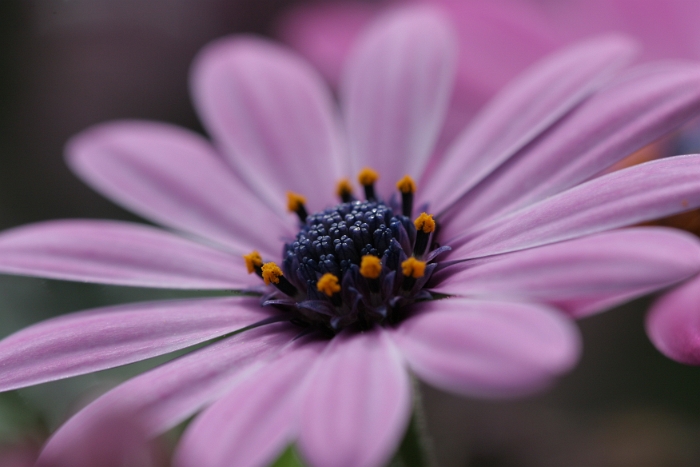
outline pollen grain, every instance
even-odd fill
[[[252,252],[246,255],[243,255],[247,269],[249,274],[255,273],[256,267],[261,267],[263,263],[261,256],[258,251],[254,250]]]
[[[288,191],[287,194],[288,205],[287,205],[289,212],[297,212],[305,205],[306,201],[305,197],[299,194],[292,192]]]
[[[317,282],[317,289],[321,292],[330,297],[331,297],[336,293],[340,292],[341,288],[339,284],[339,278],[333,274],[329,273],[325,273]]]
[[[343,178],[338,181],[336,188],[336,193],[338,197],[343,198],[352,195],[352,186],[350,180],[347,178]]]
[[[379,179],[379,174],[374,170],[365,166],[360,172],[358,176],[358,180],[360,184],[364,186],[371,185]]]
[[[382,268],[381,262],[379,258],[375,256],[371,255],[366,255],[362,257],[359,271],[362,276],[366,278],[372,279],[376,279],[380,276]]]
[[[413,222],[417,230],[427,234],[432,232],[436,229],[436,224],[432,216],[424,212]]]
[[[398,181],[396,185],[398,190],[403,194],[411,194],[415,193],[417,189],[416,184],[412,178],[408,175],[405,175],[402,179]]]
[[[414,278],[412,279],[417,279],[421,277],[425,274],[426,263],[411,257],[401,263],[402,269],[404,276]]]
[[[277,264],[273,262],[269,262],[262,265],[262,277],[266,285],[269,285],[270,283],[277,284],[280,282],[280,277],[283,276],[283,272]]]

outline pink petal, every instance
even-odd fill
[[[404,321],[393,336],[413,371],[423,380],[442,389],[469,396],[492,397],[515,396],[541,389],[559,375],[571,369],[576,362],[580,352],[580,339],[578,331],[571,321],[559,313],[543,306],[512,302],[482,301],[456,298],[420,303],[415,307],[418,314]]]
[[[334,87],[340,82],[342,67],[358,35],[377,11],[377,6],[359,2],[334,2],[328,3],[300,4],[289,11],[278,21],[277,36],[296,50],[314,65]]]
[[[377,329],[361,333],[344,332],[333,339],[318,363],[301,406],[301,428],[299,447],[304,457],[312,467],[378,467],[386,464],[397,447],[406,427],[411,411],[411,395],[409,379],[400,356],[382,329]]]
[[[454,25],[459,42],[459,59],[455,88],[446,124],[440,139],[448,142],[463,129],[465,124],[492,95],[526,67],[552,50],[557,44],[550,24],[544,21],[537,10],[528,4],[511,2],[505,3],[488,0],[465,1],[461,0],[423,0],[422,2],[441,9]],[[319,69],[329,82],[335,86],[340,80],[342,67],[356,39],[370,20],[386,6],[392,8],[391,2],[339,2],[335,1],[299,5],[283,16],[277,29],[278,36],[297,50]]]
[[[454,81],[456,62],[456,41],[449,24],[439,13],[428,7],[412,7],[381,16],[358,40],[358,44],[351,54],[341,86],[341,94],[347,126],[349,146],[355,174],[365,166],[374,168],[381,175],[378,184],[379,194],[387,198],[396,191],[395,183],[406,174],[418,179],[434,146],[445,116]]]
[[[0,390],[4,391],[109,368],[172,352],[240,329],[270,317],[270,312],[262,309],[257,298],[234,297],[222,298],[163,301],[102,308],[75,313],[51,319],[26,328],[0,341]]]
[[[148,439],[139,421],[125,416],[119,413],[108,413],[103,417],[94,419],[82,426],[81,439],[81,444],[74,449],[69,449],[51,452],[41,458],[35,467],[151,467],[157,466],[154,446],[149,446]]]
[[[541,139],[505,163],[457,204],[447,217],[444,234],[451,237],[463,226],[522,207],[563,191],[599,173],[619,160],[674,130],[700,112],[700,67],[688,64],[660,64],[656,63],[628,71],[583,104]]]
[[[189,289],[243,289],[260,282],[256,276],[247,274],[242,258],[194,243],[159,229],[132,223],[108,221],[71,220],[67,221],[50,221],[17,228],[0,233],[0,272],[60,279],[121,285]]]
[[[625,38],[614,36],[606,36],[581,43],[552,55],[535,65],[500,92],[475,119],[453,145],[420,190],[421,199],[430,203],[431,212],[441,213],[485,177],[606,82],[631,58],[635,51],[634,44]]]
[[[142,423],[147,434],[151,437],[163,432],[183,421],[200,409],[225,394],[240,378],[244,378],[252,367],[262,363],[292,339],[297,330],[286,323],[279,323],[250,330],[193,352],[123,383],[100,397],[76,414],[57,430],[42,451],[42,458],[50,458],[68,450],[80,449],[85,426],[90,426],[97,419],[111,413],[121,413],[129,417],[133,417]]]
[[[442,270],[434,278],[438,285],[430,288],[438,293],[505,299],[520,299],[531,302],[546,303],[577,317],[585,316],[635,297],[640,296],[684,280],[700,271],[700,243],[693,235],[670,229],[649,227],[614,231],[494,257],[491,261],[471,266],[470,262],[461,263]]]
[[[487,256],[539,246],[664,217],[700,206],[700,154],[670,158],[649,162],[605,175],[486,224],[477,232],[444,242],[456,248],[451,253],[451,259],[463,259]]]
[[[253,247],[268,257],[278,257],[282,244],[279,238],[290,234],[286,223],[276,216],[242,185],[206,140],[190,131],[161,123],[137,121],[125,121],[102,124],[82,132],[69,141],[66,148],[69,163],[75,172],[95,189],[129,209],[157,222],[219,243],[239,254],[248,253]]]
[[[192,73],[194,101],[205,125],[243,179],[263,200],[283,214],[286,210],[286,191],[297,192],[307,197],[307,203],[311,211],[319,210],[334,201],[335,185],[345,171],[341,161],[342,150],[332,98],[319,74],[296,55],[269,41],[248,37],[221,39],[206,47],[195,60]]]
[[[668,357],[679,362],[691,365],[700,365],[700,314],[698,306],[700,302],[700,277],[696,277],[682,286],[666,294],[653,305],[646,321],[646,329],[649,337],[658,350]]]
[[[282,351],[283,355],[243,381],[205,411],[189,426],[178,446],[175,456],[174,466],[185,467],[190,466],[227,467],[233,465],[242,467],[269,465],[293,439],[297,432],[298,409],[301,384],[317,359],[327,340],[313,342],[301,338],[287,349]]]

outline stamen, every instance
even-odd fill
[[[416,191],[416,185],[414,181],[409,175],[405,175],[396,185],[398,189],[402,195],[402,211],[403,215],[407,217],[411,217],[413,205],[413,198]]]
[[[263,279],[266,285],[270,285],[271,283],[282,292],[291,297],[297,296],[298,291],[284,276],[282,271],[276,263],[272,262],[269,262],[262,265],[261,270]]]
[[[295,294],[291,300],[280,292],[274,291],[263,296],[265,305],[282,307],[293,311],[296,302],[295,318],[306,324],[324,328],[334,333],[350,326],[365,329],[375,324],[394,323],[402,314],[401,309],[417,301],[431,298],[430,292],[422,289],[435,269],[434,258],[445,249],[441,249],[429,254],[430,243],[436,235],[439,225],[427,213],[414,217],[404,216],[390,205],[383,202],[352,199],[319,212],[310,213],[294,239],[289,239],[285,244],[281,275],[275,264],[263,265],[264,279],[289,295]],[[371,188],[377,179],[377,173],[367,168],[358,179]],[[415,193],[415,184],[410,177],[405,177],[397,186],[402,192]],[[349,193],[350,182],[342,179],[337,186],[337,194],[342,197]],[[414,253],[418,236],[422,236],[418,248],[420,255]],[[282,284],[287,281],[294,287],[290,291]]]
[[[266,285],[270,285],[270,283],[277,284],[280,282],[280,277],[283,277],[283,271],[273,262],[269,262],[264,264],[261,268],[262,272],[262,277]]]
[[[304,223],[308,217],[308,213],[305,206],[306,198],[303,196],[293,192],[287,192],[288,206],[288,210],[297,214],[301,222]]]
[[[381,276],[382,266],[380,259],[373,255],[366,255],[362,257],[360,267],[360,274],[369,280],[367,282],[371,292],[376,293],[380,291],[380,281],[377,279]]]
[[[422,256],[426,250],[431,233],[435,231],[436,223],[433,218],[433,216],[423,212],[414,222],[417,231],[416,240],[414,247],[414,254],[417,256]]]
[[[338,277],[331,273],[326,273],[317,281],[317,287],[318,291],[322,292],[330,298],[332,303],[336,306],[340,306],[342,304],[340,295],[338,294],[341,290]]]
[[[258,276],[262,277],[262,264],[263,264],[261,256],[258,251],[255,250],[250,253],[243,256],[247,269],[248,273],[251,274],[255,272]]]
[[[369,201],[375,201],[376,197],[374,189],[374,184],[379,177],[378,173],[370,168],[364,167],[360,172],[358,176],[358,181],[364,188],[366,199]]]
[[[412,279],[417,279],[421,277],[425,274],[426,263],[411,257],[404,261],[403,261],[401,265],[404,276],[414,278]]]
[[[425,233],[431,233],[435,230],[436,224],[433,218],[433,216],[423,212],[414,222],[416,229]]]
[[[375,256],[371,255],[366,255],[362,257],[360,267],[360,273],[363,277],[371,279],[376,279],[380,276],[382,268],[381,262],[379,258]]]
[[[330,297],[336,293],[340,292],[341,288],[339,284],[339,278],[333,274],[329,273],[325,273],[317,282],[317,289],[321,292]]]
[[[411,257],[401,263],[404,279],[401,287],[407,291],[412,289],[417,279],[421,277],[425,274],[426,263]]]
[[[352,186],[350,180],[346,178],[342,178],[337,184],[336,193],[343,203],[347,203],[352,201],[355,199],[352,195]]]

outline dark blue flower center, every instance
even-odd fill
[[[372,255],[381,259],[383,264],[395,270],[401,261],[402,245],[408,249],[415,240],[416,230],[411,220],[404,216],[395,216],[391,208],[382,203],[355,201],[345,203],[307,217],[294,242],[285,246],[284,272],[290,280],[296,279],[295,284],[303,289],[315,289],[318,278],[325,273],[331,273],[339,277],[343,276],[354,266],[360,267],[361,258],[366,255]]]
[[[285,245],[282,269],[287,280],[298,289],[300,295],[289,300],[275,296],[266,302],[270,304],[293,306],[303,322],[337,331],[348,326],[364,327],[397,319],[401,308],[417,300],[430,298],[430,294],[422,289],[437,265],[420,262],[426,268],[414,277],[405,273],[405,262],[415,256],[416,240],[420,235],[410,218],[396,213],[386,204],[376,201],[350,201],[307,216],[294,241]],[[338,280],[330,290],[320,287],[326,275]],[[419,252],[420,258],[431,260],[439,251],[431,252]],[[374,270],[363,264],[363,257],[373,259]]]
[[[336,193],[343,202],[334,207],[309,215],[302,195],[288,191],[288,209],[297,215],[300,221],[300,229],[294,240],[284,246],[282,268],[273,262],[265,262],[256,250],[244,256],[248,273],[256,273],[267,284],[275,287],[261,299],[264,306],[274,306],[287,312],[289,320],[307,326],[329,330],[334,333],[346,328],[366,329],[376,324],[390,324],[399,320],[411,303],[432,298],[431,294],[424,289],[436,267],[435,258],[451,248],[431,243],[438,227],[432,216],[424,212],[411,222],[416,184],[410,176],[404,176],[396,185],[401,195],[400,215],[396,213],[397,206],[383,202],[375,193],[374,183],[380,175],[369,167],[359,172],[358,180],[364,189],[366,201],[355,201],[349,179],[339,180]]]

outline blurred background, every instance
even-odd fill
[[[188,97],[187,79],[189,64],[197,50],[212,39],[231,33],[253,33],[281,37],[298,46],[309,40],[323,42],[323,36],[294,34],[296,26],[285,23],[293,7],[310,3],[285,0],[5,0],[0,3],[0,228],[5,229],[30,222],[65,217],[123,219],[144,222],[91,191],[66,169],[61,149],[70,136],[95,123],[117,118],[142,118],[166,121],[202,131]],[[584,339],[584,356],[577,369],[546,393],[526,400],[489,402],[459,398],[425,387],[424,391],[427,425],[440,466],[700,466],[700,368],[687,367],[663,358],[647,340],[642,324],[649,297],[603,314],[579,321]],[[134,365],[0,395],[0,465],[26,465],[48,434],[87,401],[126,378],[164,361],[165,357]],[[107,304],[183,296],[176,292],[79,284],[0,275],[0,338],[50,316]],[[559,44],[587,34],[587,29],[561,36],[566,27],[559,2],[548,1],[506,0],[495,3],[518,12],[529,2],[543,29],[537,33],[542,46],[530,55],[519,53],[520,63],[508,62],[513,74]],[[485,101],[494,90],[472,86],[472,110]],[[496,21],[489,33],[495,36],[512,33],[512,22]],[[514,54],[485,38],[496,60]],[[363,2],[360,7],[369,12],[378,7],[377,2]],[[171,433],[162,440],[165,452],[177,433]],[[646,30],[632,18],[626,28]],[[614,29],[619,21],[596,27]],[[321,1],[311,8],[328,6],[331,1]],[[365,16],[358,14],[356,24],[359,29]],[[664,51],[652,51],[654,56],[662,56]],[[471,77],[469,67],[460,72]],[[332,70],[323,73],[332,80]]]

